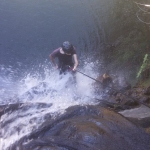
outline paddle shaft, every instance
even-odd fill
[[[135,101],[136,101],[136,99],[129,96],[120,91],[117,90],[111,87],[110,88],[115,91],[120,93],[126,97]],[[78,70],[75,70],[78,72],[87,77],[96,81],[97,82],[101,83],[102,84],[100,81],[85,74]],[[142,103],[144,102],[140,102],[138,103],[142,104],[147,107],[150,108],[150,106],[147,106],[149,105]]]
[[[89,78],[94,80],[94,81],[98,82],[102,84],[99,80],[96,79],[85,74],[78,70],[76,70],[76,71]]]

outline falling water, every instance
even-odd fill
[[[71,106],[78,105],[90,105],[90,104],[94,105],[97,103],[93,98],[93,101],[90,100],[95,96],[92,86],[93,81],[79,73],[76,73],[76,81],[74,84],[74,79],[72,74],[70,72],[64,75],[59,75],[58,70],[52,69],[48,69],[45,66],[44,72],[40,74],[40,73],[35,71],[33,74],[28,73],[24,76],[16,81],[13,72],[11,77],[3,79],[3,83],[0,85],[2,86],[0,90],[1,97],[0,102],[1,105],[12,104],[22,104],[26,107],[22,109],[21,108],[11,113],[5,113],[1,118],[1,124],[2,130],[0,131],[1,143],[1,149],[5,149],[18,140],[22,137],[32,132],[40,126],[46,119],[46,115],[50,114],[54,119],[58,115],[64,113],[67,108]],[[97,75],[93,70],[95,63],[89,63],[85,61],[82,71],[94,77]],[[12,72],[14,71],[9,68],[1,68],[1,70],[6,70]]]

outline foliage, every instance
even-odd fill
[[[147,66],[148,62],[148,54],[145,54],[144,58],[143,63],[141,66],[139,71],[137,75],[137,78],[139,78],[141,74]]]
[[[134,80],[139,77],[144,70],[145,69],[147,69],[143,67],[148,67],[148,56],[150,48],[150,41],[149,43],[150,35],[150,29],[148,25],[144,24],[140,21],[138,19],[135,14],[139,9],[135,3],[131,0],[114,0],[115,4],[109,19],[107,22],[107,25],[105,25],[105,28],[107,40],[108,45],[112,45],[107,47],[106,46],[106,50],[104,54],[105,66],[115,72],[117,71],[125,73],[127,78],[132,74],[132,79]],[[147,66],[144,62],[141,67],[141,61],[142,63],[144,57],[147,61],[145,60],[147,64]]]

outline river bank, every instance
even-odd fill
[[[136,77],[140,69],[140,68],[143,64],[144,56],[149,53],[150,47],[150,40],[149,42],[150,37],[149,30],[150,32],[149,24],[144,23],[140,20],[141,19],[145,19],[142,15],[139,20],[137,13],[138,13],[142,14],[141,10],[139,13],[140,8],[143,10],[148,11],[145,6],[140,4],[146,4],[149,2],[147,1],[137,1],[137,3],[134,2],[136,1],[131,0],[127,0],[121,1],[115,0],[114,2],[114,6],[109,13],[109,18],[106,18],[107,22],[103,25],[105,29],[106,35],[106,41],[104,50],[104,54],[105,68],[117,74],[124,74],[130,81],[130,83],[134,84],[138,81]],[[149,16],[145,16],[147,17],[147,21],[149,21]],[[150,60],[148,55],[148,65]]]

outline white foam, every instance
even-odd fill
[[[97,103],[93,100],[93,102],[90,97],[93,97],[93,92],[92,85],[93,81],[87,77],[79,73],[76,74],[76,84],[73,84],[69,81],[72,81],[73,77],[70,73],[60,76],[58,71],[45,69],[44,77],[39,75],[38,76],[29,74],[27,75],[19,81],[17,81],[18,85],[17,86],[18,101],[25,103],[29,105],[29,109],[22,111],[22,109],[17,110],[11,113],[12,114],[7,114],[3,115],[1,119],[1,123],[5,123],[10,120],[10,123],[5,125],[0,132],[1,138],[1,145],[0,149],[5,150],[12,144],[17,141],[22,137],[29,134],[39,126],[45,121],[44,116],[47,114],[51,114],[54,119],[58,114],[64,113],[67,108],[71,106],[78,105],[87,105],[91,104],[93,105]],[[82,70],[86,74],[93,77],[96,75],[93,71],[93,64],[88,64],[88,62]],[[37,107],[36,103],[43,103],[50,107],[42,108]],[[10,103],[14,103],[16,102],[13,96]]]

